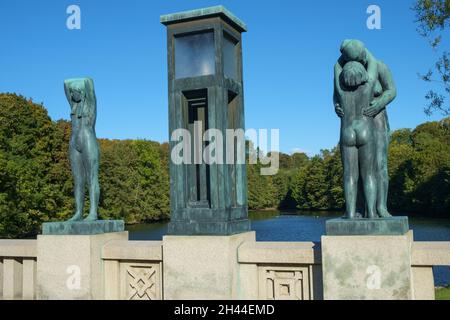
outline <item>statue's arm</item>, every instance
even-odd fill
[[[397,92],[396,86],[391,72],[385,63],[381,62],[378,63],[379,67],[379,80],[382,87],[383,91],[382,95],[378,98],[381,109],[384,109],[389,104],[396,98]]]
[[[66,81],[64,81],[64,87],[65,95],[67,99],[70,103],[71,100],[70,98],[70,94],[69,83]]]
[[[366,66],[368,77],[368,85],[366,86],[366,90],[371,94],[373,95],[378,79],[378,72],[379,72],[378,68],[377,61],[375,58],[367,48],[366,50],[367,66]],[[365,108],[365,110],[370,109],[370,105]]]
[[[340,78],[343,68],[340,62],[341,61],[337,61],[334,67],[334,98],[338,98],[342,90],[340,86]]]
[[[335,65],[334,70],[334,83],[333,102],[336,114],[340,117],[343,117],[344,113],[342,108],[340,105],[340,101],[339,97],[341,96],[342,92],[342,90],[340,86],[340,76],[342,72],[342,66],[340,62],[339,60]]]
[[[89,123],[93,126],[94,126],[96,121],[97,107],[97,102],[94,87],[93,81],[90,77],[85,80],[86,100],[86,112],[85,116],[89,119]]]
[[[368,80],[369,84],[375,86],[376,82],[378,79],[379,70],[378,69],[378,62],[376,59],[368,49],[366,49],[367,66]]]
[[[70,85],[68,81],[64,81],[64,88],[65,94],[70,106],[71,110],[71,115],[75,114],[74,106],[72,102],[71,94],[70,89]]]
[[[388,67],[382,62],[378,62],[378,79],[380,82],[383,91],[381,95],[373,100],[368,108],[365,109],[364,114],[367,116],[374,117],[386,108],[387,105],[395,99],[397,93],[395,84],[391,73]]]

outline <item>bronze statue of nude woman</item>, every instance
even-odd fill
[[[65,93],[71,108],[71,114],[72,130],[69,147],[70,160],[75,187],[75,204],[76,206],[74,216],[68,221],[79,221],[83,219],[84,201],[86,184],[88,185],[90,200],[90,212],[84,221],[95,221],[99,218],[97,213],[100,193],[98,177],[99,165],[99,148],[96,136],[95,129],[97,110],[97,103],[94,89],[93,80],[89,78],[83,78],[79,79],[69,79],[64,82]]]
[[[361,177],[363,187],[364,197],[366,201],[367,217],[372,218],[377,217],[376,206],[376,195],[377,190],[375,164],[374,121],[373,117],[367,116],[364,113],[365,108],[369,105],[374,94],[375,84],[375,78],[370,79],[368,73],[365,68],[361,63],[354,61],[350,61],[345,64],[340,76],[337,96],[339,103],[343,110],[343,116],[341,122],[340,144],[344,171],[344,189],[346,204],[346,218],[353,219],[357,217],[356,208],[358,189],[358,181]]]

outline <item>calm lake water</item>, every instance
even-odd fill
[[[257,241],[308,241],[319,242],[321,237],[325,232],[325,221],[329,219],[338,217],[343,215],[339,213],[321,212],[303,212],[296,214],[271,211],[264,211],[260,212],[251,212],[250,215],[252,230],[256,232],[256,237]],[[413,231],[415,241],[450,241],[450,219],[434,219],[413,217],[409,219],[410,227]],[[167,232],[167,222],[161,223],[145,224],[127,227],[130,240],[162,240],[162,238]],[[435,286],[450,285],[450,267],[434,267]]]

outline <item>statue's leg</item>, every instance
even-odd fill
[[[362,181],[362,179],[359,179],[358,182],[357,201],[356,210],[358,218],[359,217],[366,217],[367,214],[366,209],[366,204],[364,196],[364,189]]]
[[[82,158],[82,154],[75,148],[71,147],[70,146],[69,155],[74,183],[75,210],[74,216],[68,221],[77,221],[82,220],[83,216],[84,205],[85,189],[85,182],[86,184],[85,176],[85,172]]]
[[[356,219],[356,207],[357,193],[359,173],[358,162],[358,149],[355,147],[345,146],[341,146],[342,161],[344,170],[344,191],[346,207],[346,217],[349,219]]]
[[[98,178],[99,166],[99,150],[98,143],[94,136],[93,136],[86,140],[85,150],[86,150],[83,160],[85,164],[90,198],[90,211],[88,215],[85,220],[88,221],[94,221],[98,219],[98,206],[99,202],[100,190]]]
[[[388,163],[387,161],[388,157],[389,131],[387,125],[387,120],[384,114],[379,114],[375,119],[375,127],[376,149],[376,162],[377,184],[377,212],[380,217],[389,217],[391,216],[387,208],[387,203],[389,183],[388,170]]]
[[[361,171],[361,175],[364,189],[364,195],[366,200],[367,208],[367,218],[372,219],[377,217],[376,212],[376,205],[377,191],[375,175],[375,145],[369,142],[359,148],[359,163]]]

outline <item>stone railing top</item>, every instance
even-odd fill
[[[238,259],[240,263],[253,263],[257,264],[264,263],[291,264],[321,264],[320,244],[309,242],[247,242],[240,247],[238,253]]]
[[[413,242],[412,251],[412,266],[450,266],[450,242]]]
[[[109,242],[103,246],[102,253],[102,258],[108,260],[132,260],[155,261],[162,261],[162,241],[129,241],[115,240]]]
[[[0,240],[0,258],[8,257],[23,258],[37,258],[37,240]]]

